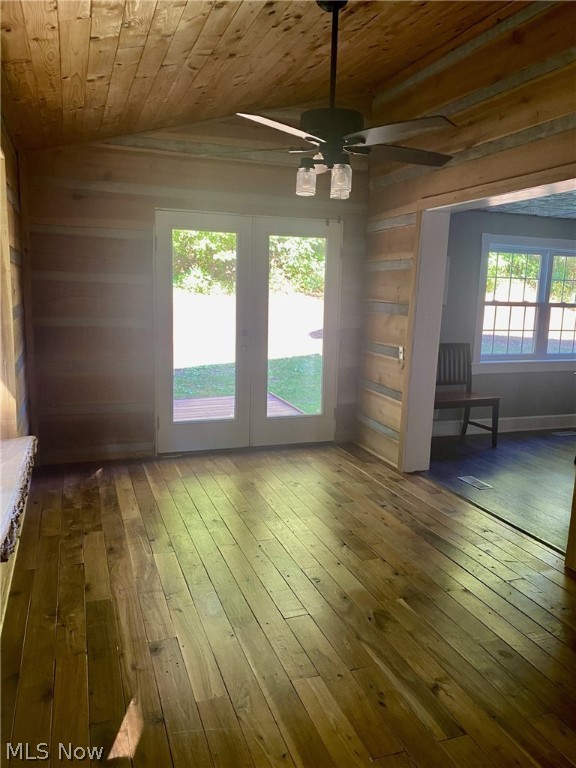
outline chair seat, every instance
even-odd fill
[[[454,407],[462,407],[467,405],[488,406],[493,405],[501,400],[500,396],[491,395],[482,393],[450,391],[440,391],[435,394],[434,408],[438,409]]]

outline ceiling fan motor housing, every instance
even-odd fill
[[[342,137],[348,134],[364,130],[364,122],[362,114],[354,110],[332,107],[309,110],[301,114],[300,129],[314,136],[318,136],[328,142],[335,140],[342,142]]]

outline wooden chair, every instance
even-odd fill
[[[470,344],[466,343],[440,343],[439,348],[436,387],[448,386],[465,385],[465,391],[436,391],[434,409],[464,408],[464,418],[461,431],[462,437],[466,434],[468,423],[492,433],[492,448],[497,446],[499,410],[500,397],[471,392],[472,381]],[[470,420],[470,408],[490,405],[492,409],[492,427]]]

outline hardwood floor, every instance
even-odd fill
[[[564,433],[536,432],[504,433],[500,435],[497,449],[490,448],[490,435],[467,435],[464,439],[457,437],[433,437],[430,468],[426,475],[434,481],[451,490],[562,552],[566,549],[574,484],[576,441],[572,430]],[[468,474],[490,484],[492,488],[480,490],[457,479]]]
[[[359,449],[318,447],[207,454],[184,458],[45,469],[35,473],[2,639],[2,765],[23,765],[27,760],[5,756],[20,743],[47,746],[51,759],[42,765],[111,765],[156,768],[182,767],[417,768],[568,768],[576,764],[576,581],[565,576],[561,556],[421,477],[401,476]],[[78,748],[103,747],[103,759],[59,760],[59,744]]]

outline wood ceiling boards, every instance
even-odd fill
[[[327,101],[330,15],[320,11],[315,2],[240,0],[5,0],[1,3],[2,49],[2,112],[9,132],[19,150],[134,133],[232,115],[238,110],[255,111]],[[400,80],[524,8],[525,2],[362,2],[351,0],[341,15],[338,93],[342,105],[350,104],[358,94],[364,94],[369,105],[371,90]]]

